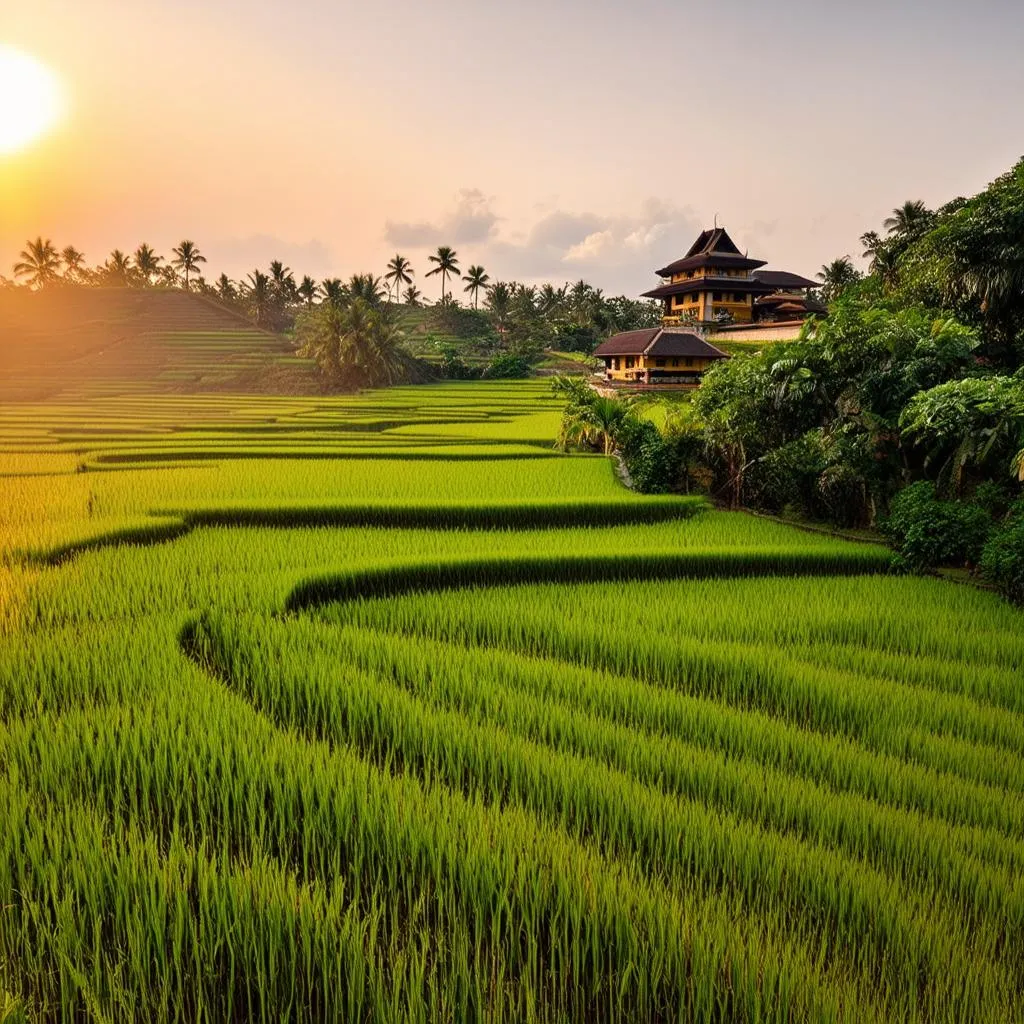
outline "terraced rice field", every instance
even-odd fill
[[[195,394],[204,391],[266,391],[268,383],[308,392],[315,385],[311,361],[299,358],[286,341],[262,330],[207,297],[159,289],[68,287],[45,295],[14,289],[0,294],[0,401],[77,400],[171,392]]]
[[[560,412],[542,383],[406,388],[345,399],[264,399],[222,396],[124,397],[1,408],[0,727],[0,1019],[139,1021],[1012,1021],[1024,1018],[1024,615],[989,595],[936,580],[888,576],[888,553],[705,507],[699,498],[640,498],[622,489],[604,458],[559,456],[549,448]]]

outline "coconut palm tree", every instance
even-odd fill
[[[318,292],[318,287],[316,281],[308,275],[305,275],[296,289],[296,294],[306,303],[307,309],[311,309]]]
[[[435,254],[428,257],[430,262],[436,264],[434,269],[427,272],[427,277],[441,274],[442,286],[442,304],[445,300],[448,275],[458,275],[460,271],[457,254],[450,246],[439,246]]]
[[[296,287],[293,272],[279,260],[274,260],[269,264],[270,276],[275,299],[282,306],[286,304],[296,296]]]
[[[828,265],[823,265],[816,277],[823,282],[822,295],[826,302],[832,301],[840,295],[852,284],[861,278],[848,255],[831,261]]]
[[[85,259],[84,253],[73,246],[69,245],[63,249],[60,255],[61,261],[64,266],[64,278],[70,281],[77,281],[82,271]]]
[[[933,212],[927,208],[921,199],[906,202],[892,211],[892,215],[884,220],[883,225],[888,233],[910,238],[915,237],[920,234],[930,226],[934,218]]]
[[[19,261],[14,264],[13,271],[16,278],[25,278],[30,287],[39,289],[58,279],[61,260],[51,240],[38,237],[35,241],[26,241],[26,248],[19,253]]]
[[[302,343],[301,353],[314,358],[321,370],[328,378],[345,385],[368,386],[394,383],[404,377],[409,361],[401,346],[401,334],[388,308],[373,304],[358,296],[342,307],[325,302],[310,316],[301,319],[297,325],[299,337]]]
[[[108,282],[122,287],[127,286],[131,283],[133,278],[130,258],[119,249],[115,249],[111,253],[103,268],[104,274]]]
[[[393,288],[397,300],[402,285],[411,285],[414,272],[410,261],[400,254],[396,254],[387,264],[387,270],[384,276],[385,281],[388,282],[388,297],[390,302],[391,290]]]
[[[134,268],[144,286],[152,285],[152,279],[160,272],[160,263],[164,260],[148,244],[143,243],[135,251],[133,255]]]
[[[556,289],[551,283],[545,283],[540,289],[537,298],[537,309],[545,317],[555,316],[560,311],[566,299],[566,287]]]
[[[332,278],[321,281],[320,288],[325,302],[334,307],[339,308],[345,303],[346,295],[346,290],[344,285],[340,279],[336,278]]]
[[[229,303],[234,301],[237,297],[237,290],[235,285],[224,272],[218,278],[215,285],[215,289],[220,299],[225,302]]]
[[[410,284],[403,294],[404,302],[408,305],[415,308],[421,305],[422,294],[416,286]]]
[[[504,332],[507,328],[511,310],[513,293],[512,288],[508,283],[499,281],[487,288],[485,305],[492,318],[495,327],[500,333]]]
[[[478,297],[481,290],[486,291],[487,287],[490,282],[490,278],[483,267],[478,265],[471,265],[461,280],[467,283],[464,292],[472,294],[473,299],[474,309],[478,309]]]
[[[348,283],[347,290],[352,299],[361,299],[371,305],[379,305],[385,294],[381,279],[371,273],[352,275]]]
[[[256,268],[252,273],[248,274],[243,286],[245,297],[253,318],[257,324],[263,323],[270,309],[273,297],[273,291],[270,277]]]
[[[190,289],[190,274],[198,269],[199,264],[207,262],[205,257],[201,253],[195,243],[190,240],[184,240],[177,246],[171,250],[174,257],[170,265],[184,274],[184,287],[187,293]]]

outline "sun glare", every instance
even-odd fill
[[[63,106],[63,97],[59,81],[53,72],[33,57],[12,47],[0,44],[0,155],[12,154],[26,147],[49,131],[60,117]]]

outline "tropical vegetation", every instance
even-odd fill
[[[687,490],[703,477],[712,496],[722,504],[829,522],[845,528],[879,528],[887,532],[908,567],[957,566],[975,570],[1012,597],[1021,595],[1024,458],[1024,164],[1023,160],[974,198],[953,200],[933,212],[916,200],[895,209],[880,232],[867,232],[861,239],[871,263],[863,276],[846,256],[822,268],[823,294],[831,301],[828,318],[809,321],[798,340],[737,356],[708,370],[692,400],[674,409],[663,429],[636,445],[637,415],[621,416],[615,448],[653,457],[664,472],[638,475],[652,490]],[[562,440],[595,447],[584,425],[604,402],[583,392],[568,403]]]

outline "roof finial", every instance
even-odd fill
[[[718,217],[717,211],[714,215],[714,229],[716,230],[718,229],[718,225],[717,221]]]

